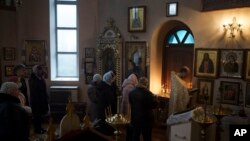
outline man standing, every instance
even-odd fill
[[[132,141],[140,141],[140,134],[142,134],[143,138],[144,141],[151,141],[152,139],[152,129],[154,121],[153,109],[158,107],[157,106],[157,101],[155,96],[148,89],[148,79],[145,77],[141,77],[138,84],[129,94],[129,100],[131,107],[131,124],[133,129],[131,130],[133,131],[132,136]]]
[[[49,111],[48,104],[48,96],[46,83],[44,77],[44,72],[41,66],[39,65],[35,65],[32,69],[33,72],[32,73],[29,80],[30,90],[30,101],[32,112],[34,123],[35,132],[39,134],[41,134],[45,133],[46,129],[45,131],[42,127],[42,122],[45,115],[48,114],[48,109]]]
[[[19,64],[15,66],[14,67],[13,71],[15,75],[15,76],[9,78],[9,81],[14,82],[18,85],[20,91],[25,97],[25,104],[23,105],[28,106],[30,105],[29,102],[29,95],[30,97],[29,91],[29,87],[27,79],[26,81],[27,73],[26,66],[23,64]]]

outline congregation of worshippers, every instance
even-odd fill
[[[138,75],[137,73],[131,73],[123,82],[120,88],[116,85],[116,73],[112,70],[110,70],[103,75],[97,73],[93,75],[92,79],[86,90],[88,99],[87,101],[85,114],[81,121],[78,114],[76,113],[74,104],[71,97],[69,97],[65,109],[66,113],[62,118],[60,122],[60,127],[57,136],[52,124],[53,117],[50,113],[49,95],[47,91],[47,86],[45,78],[46,73],[43,69],[41,65],[36,65],[32,67],[32,72],[27,78],[27,67],[23,64],[17,64],[13,70],[14,76],[9,77],[7,81],[2,83],[1,88],[1,119],[7,122],[0,127],[6,130],[0,135],[4,138],[16,140],[28,140],[30,137],[30,128],[32,128],[35,134],[43,134],[50,135],[54,133],[54,139],[62,137],[73,131],[75,131],[90,127],[106,136],[113,136],[116,129],[111,125],[120,124],[128,125],[127,129],[126,140],[138,140],[142,134],[144,140],[152,138],[152,131],[155,121],[155,115],[153,110],[159,108],[159,102],[158,97],[149,90],[149,81],[147,77]],[[185,110],[190,102],[189,99],[188,89],[183,79],[191,72],[188,67],[184,66],[179,73],[172,72],[173,82],[179,87],[178,90],[185,91],[174,102],[173,109],[176,113]],[[184,97],[185,101],[181,101]]]
[[[149,0],[35,0],[0,0],[0,141],[67,141],[89,140],[94,141],[222,141],[236,140],[241,136],[249,136],[249,130],[244,134],[232,134],[236,127],[249,129],[250,121],[250,17],[250,0]]]

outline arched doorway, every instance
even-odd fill
[[[165,61],[167,60],[165,57],[168,36],[169,38],[172,32],[172,34],[179,29],[183,29],[188,30],[191,35],[193,35],[191,31],[192,31],[186,24],[180,21],[174,20],[170,20],[172,21],[167,21],[158,26],[157,27],[154,31],[150,42],[150,68],[149,72],[150,84],[150,89],[153,93],[157,94],[161,94],[162,92],[162,86],[166,81],[167,83],[167,77],[166,66]],[[189,59],[192,63],[190,69],[193,69],[193,59]],[[192,44],[192,48],[194,48],[194,44]],[[180,70],[178,69],[179,66],[175,67],[178,68],[176,71]],[[192,50],[193,54],[194,50]],[[170,70],[171,72],[171,69],[167,69]],[[177,53],[173,54],[176,55],[176,54]],[[181,58],[181,56],[178,57]],[[166,96],[169,97],[169,95]]]
[[[150,90],[154,93],[160,95],[162,94],[162,85],[167,83],[170,78],[170,71],[174,71],[178,72],[183,65],[187,65],[193,71],[194,46],[194,42],[193,35],[190,28],[184,23],[180,21],[172,20],[173,21],[168,21],[157,27],[153,33],[150,46],[150,74],[149,72],[150,80]],[[165,123],[168,115],[168,100],[164,97],[170,97],[169,93],[166,93],[163,98],[160,98],[160,102],[162,103],[161,108],[160,115],[162,116],[158,120]],[[190,76],[189,80],[192,81],[192,76]],[[192,41],[190,43],[190,36],[192,37]]]
[[[167,33],[166,32],[165,45],[163,48],[163,67],[162,73],[163,71],[162,84],[163,84],[165,88],[169,89],[171,84],[170,81],[171,71],[179,72],[180,68],[184,66],[186,66],[190,68],[191,72],[191,74],[193,74],[193,68],[194,48],[194,39],[192,33],[188,27],[184,26],[179,26],[174,28]],[[192,82],[192,75],[190,75],[186,78],[186,82],[188,82],[190,86]]]

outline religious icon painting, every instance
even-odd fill
[[[3,49],[3,53],[4,61],[14,61],[15,59],[15,48],[13,47],[4,47]]]
[[[238,82],[222,81],[221,80],[220,85],[221,103],[226,104],[230,104],[237,105],[239,101],[240,85],[240,83]]]
[[[131,32],[145,32],[146,30],[146,6],[136,6],[132,7],[129,7],[128,10],[128,31]]]
[[[218,73],[218,50],[212,49],[203,49],[199,48],[195,50],[195,66],[194,75],[198,77],[207,77],[216,78]]]
[[[125,42],[125,71],[124,69],[125,74],[124,78],[126,78],[132,73],[136,74],[140,77],[143,76],[147,76],[146,63],[147,48],[147,44],[146,41],[137,41],[133,42]]]
[[[25,64],[28,65],[32,66],[35,65],[45,65],[45,59],[47,55],[46,53],[45,46],[45,40],[25,40],[25,46],[24,44],[25,54]]]
[[[5,75],[6,77],[11,76],[15,75],[14,74],[14,70],[13,72],[14,66],[12,65],[6,65],[5,68]]]
[[[220,77],[233,78],[242,78],[243,66],[243,60],[244,54],[243,50],[234,50],[224,49],[220,51]]]
[[[246,80],[250,80],[250,50],[247,50],[246,53],[246,59],[244,59],[245,61],[245,78]]]
[[[176,16],[178,15],[178,2],[169,2],[171,3],[167,3],[166,11],[166,15],[167,17]]]
[[[199,92],[197,98],[197,103],[200,104],[206,104],[204,103],[211,105],[212,105],[213,97],[214,84],[214,80],[206,79],[198,79],[198,86]]]

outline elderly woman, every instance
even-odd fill
[[[6,140],[17,141],[28,141],[29,139],[29,118],[28,114],[24,108],[22,106],[19,99],[20,94],[18,89],[18,85],[16,83],[12,82],[6,82],[1,85],[0,99],[0,139]]]
[[[128,96],[130,92],[131,91],[135,88],[138,83],[138,80],[136,75],[135,74],[131,74],[130,76],[129,74],[129,77],[123,81],[122,88],[122,96],[121,109],[121,113],[124,115],[128,115],[126,116],[130,117],[130,106],[128,98]]]
[[[93,122],[98,118],[98,106],[100,99],[100,91],[98,90],[98,86],[102,80],[102,76],[99,74],[95,74],[93,77],[93,79],[91,83],[89,84],[87,92],[88,96],[87,115],[88,114],[92,123]]]
[[[116,101],[117,103],[116,97],[116,93],[114,89],[114,84],[113,84],[115,81],[115,75],[113,71],[109,71],[103,75],[103,82],[102,80],[98,87],[99,91],[101,92],[100,94],[99,111],[100,109],[99,115],[99,119],[104,120],[105,120],[105,109],[108,109],[106,108],[111,107],[111,111],[113,115],[117,112]]]
[[[48,96],[46,83],[44,77],[44,72],[41,66],[40,65],[36,65],[32,68],[32,72],[31,75],[29,79],[30,93],[30,103],[32,111],[33,116],[35,133],[41,134],[45,133],[46,129],[45,131],[42,127],[42,123],[44,116],[48,114]]]

